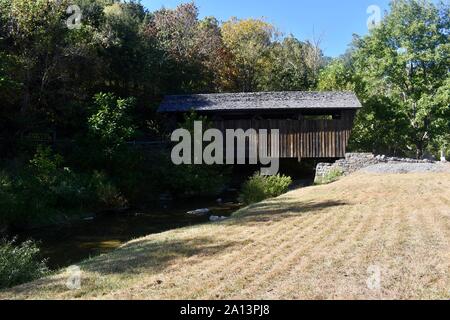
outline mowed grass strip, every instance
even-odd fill
[[[201,225],[179,229],[134,240],[114,252],[79,263],[82,270],[81,290],[70,290],[65,286],[69,274],[64,270],[50,277],[0,292],[0,299],[261,299],[450,299],[450,173],[392,174],[380,175],[359,173],[346,177],[332,184],[299,189],[277,198],[253,205],[238,212],[233,219],[221,223]],[[374,288],[367,285],[373,269],[380,271],[379,287]]]

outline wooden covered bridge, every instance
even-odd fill
[[[345,156],[346,149],[352,128],[355,115],[361,105],[354,93],[344,92],[264,92],[260,93],[239,93],[209,94],[166,96],[157,112],[164,113],[168,118],[168,126],[174,128],[181,122],[185,113],[192,111],[205,116],[212,122],[212,127],[219,129],[225,134],[225,129],[275,129],[279,129],[280,138],[278,154],[282,158],[295,158],[299,159],[318,158],[341,158]]]

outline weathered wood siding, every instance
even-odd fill
[[[248,120],[244,119],[236,120],[222,120],[213,122],[213,127],[219,129],[224,135],[227,129],[241,129],[245,130],[253,128],[257,131],[261,129],[278,129],[280,135],[279,150],[273,150],[278,151],[280,158],[340,158],[345,156],[346,150],[350,136],[354,117],[354,112],[343,112],[342,118],[334,120],[309,120],[305,119],[295,120],[280,120],[276,119],[266,120]],[[277,153],[270,150],[271,143],[270,138],[267,143],[267,150],[273,157]],[[252,142],[259,142],[259,136],[255,135],[250,138]]]

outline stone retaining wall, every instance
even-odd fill
[[[340,171],[343,175],[347,175],[366,167],[376,164],[381,163],[400,163],[398,162],[407,163],[435,163],[431,160],[421,160],[405,158],[389,157],[382,155],[375,156],[374,154],[370,153],[347,153],[344,159],[337,160],[335,163],[319,163],[316,168],[316,175],[315,180],[316,182],[320,181],[329,174],[333,171]]]

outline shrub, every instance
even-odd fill
[[[0,288],[12,287],[12,286],[31,281],[44,276],[49,272],[45,260],[39,260],[39,249],[34,241],[26,241],[19,245],[17,245],[15,240],[10,241],[4,240],[0,240]]]
[[[51,214],[50,209],[55,204],[55,197],[49,190],[50,179],[51,175],[41,176],[28,167],[23,167],[17,172],[13,171],[9,172],[5,171],[1,174],[0,181],[0,205],[1,209],[0,220],[0,224],[7,226],[10,225],[23,225],[27,224],[33,220],[39,220],[43,214],[47,215]]]
[[[53,184],[56,179],[56,173],[58,169],[62,166],[63,160],[62,156],[57,154],[53,153],[51,148],[49,147],[38,146],[36,153],[30,161],[31,170],[33,170],[33,175],[38,178],[42,185],[49,185]]]
[[[315,184],[326,184],[331,183],[338,180],[344,173],[342,169],[338,168],[334,168],[332,169],[322,177],[316,179]]]
[[[0,219],[0,231],[2,227],[7,224],[5,223],[9,220],[11,213],[11,209],[13,208],[16,201],[15,197],[12,191],[13,187],[13,181],[6,172],[0,171],[0,206],[1,210]]]
[[[250,204],[259,202],[269,198],[276,197],[286,192],[293,181],[290,177],[282,175],[268,176],[263,176],[258,173],[256,173],[245,182],[242,188],[240,196],[240,201],[246,204]]]
[[[87,181],[86,177],[75,173],[71,170],[62,166],[63,162],[62,156],[54,153],[50,147],[38,147],[36,154],[30,161],[28,166],[21,167],[14,176],[12,186],[9,191],[14,197],[15,201],[12,205],[10,210],[12,214],[9,217],[9,224],[20,225],[26,225],[44,222],[52,219],[61,211],[66,211],[81,210],[84,206],[84,204],[89,203],[89,191],[87,188]]]
[[[204,165],[187,165],[173,166],[173,165],[168,175],[170,184],[167,187],[170,192],[183,196],[193,196],[197,195],[202,196],[210,196],[218,194],[228,181],[227,174],[229,172],[228,168]]]
[[[94,98],[93,114],[88,118],[88,127],[94,141],[100,143],[100,147],[108,158],[113,157],[119,147],[125,144],[125,142],[134,135],[136,130],[129,112],[135,107],[135,100],[132,98],[124,99],[120,99],[111,93],[98,93]]]
[[[149,156],[146,162],[146,168],[142,170],[140,180],[145,179],[142,189],[147,191],[147,198],[152,195],[158,195],[165,192],[171,193],[176,197],[205,196],[215,196],[221,192],[229,180],[231,173],[231,167],[216,165],[189,165],[185,164],[179,165],[174,165],[171,160],[169,152],[165,151],[155,152]],[[152,167],[147,164],[152,162]]]
[[[127,203],[125,199],[121,195],[119,191],[115,185],[110,181],[104,173],[95,171],[91,179],[91,183],[90,188],[95,195],[95,199],[97,203],[97,206],[103,209],[108,209],[119,208],[124,207]]]
[[[169,155],[165,155],[165,162],[170,164],[163,168],[165,177],[168,183],[166,187],[167,191],[182,196],[193,196],[197,195],[204,196],[217,195],[228,181],[228,177],[231,172],[229,167],[218,165],[208,165],[204,164],[200,165],[187,164],[177,165],[173,165]],[[183,120],[178,126],[187,130],[192,134],[194,133],[194,122],[198,121],[202,122],[202,127],[204,132],[212,126],[212,122],[205,116],[198,115],[194,110],[185,115]]]
[[[59,209],[66,209],[68,208],[81,209],[93,201],[92,196],[88,187],[89,181],[89,176],[75,173],[69,168],[65,167],[64,169],[57,172],[57,178],[54,184],[50,188],[50,190],[54,195],[56,199],[55,203],[55,207]]]
[[[60,217],[61,213],[68,214],[77,214],[87,210],[99,210],[123,207],[126,202],[116,186],[104,173],[95,172],[80,174],[67,167],[63,167],[63,158],[55,153],[48,147],[39,147],[34,157],[30,160],[28,165],[24,165],[16,170],[0,172],[0,229],[6,226],[12,226],[21,227],[51,222]]]
[[[37,152],[31,161],[28,176],[24,177],[26,185],[40,189],[40,193],[45,196],[47,208],[69,209],[76,208],[82,208],[84,204],[90,201],[89,196],[89,191],[87,187],[89,180],[85,175],[78,174],[69,168],[63,166],[64,160],[62,156],[54,153],[50,147],[38,147]],[[37,181],[33,180],[34,177]]]

